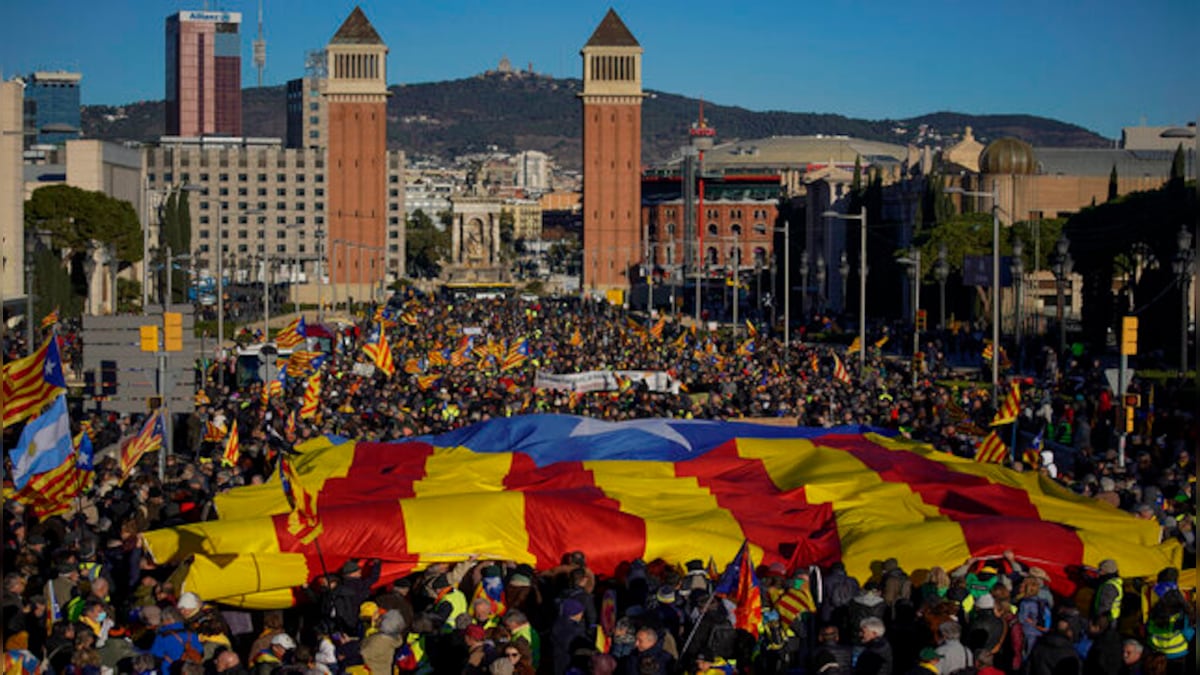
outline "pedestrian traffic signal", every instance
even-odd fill
[[[1125,409],[1125,433],[1131,433],[1134,431],[1134,426],[1135,408],[1127,406]]]
[[[914,356],[914,370],[919,373],[924,373],[924,362],[925,356],[923,352],[917,351]]]
[[[918,331],[925,331],[927,324],[927,313],[925,309],[918,309],[916,319],[916,327]]]

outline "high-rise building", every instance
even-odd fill
[[[583,59],[583,138],[584,286],[595,292],[630,289],[631,276],[642,258],[641,229],[641,110],[643,95],[641,81],[642,48],[616,13],[610,9],[581,51]]]
[[[236,12],[214,11],[182,11],[168,17],[166,23],[166,95],[166,136],[194,137],[207,135],[242,136],[240,29],[241,14]]]
[[[287,121],[285,142],[287,148],[324,148],[327,141],[327,130],[325,109],[326,103],[323,94],[327,77],[325,62],[325,54],[323,50],[313,50],[306,55],[305,72],[303,77],[289,80],[286,85],[286,99]]]
[[[388,179],[386,134],[386,102],[388,94],[386,75],[387,47],[360,8],[356,7],[331,39],[326,48],[327,78],[324,93],[327,117],[327,148],[329,184],[328,237],[331,243],[329,262],[334,283],[354,281],[375,284],[384,279],[388,265],[387,237]],[[404,241],[401,227],[399,241],[395,242],[403,262]],[[397,270],[403,275],[402,261]]]
[[[24,297],[25,293],[24,278],[24,179],[22,159],[24,85],[18,80],[0,82],[0,305],[6,305],[14,299]]]
[[[29,75],[25,83],[25,109],[26,143],[59,145],[80,137],[81,121],[80,86],[82,75],[78,73],[59,71],[37,71]]]

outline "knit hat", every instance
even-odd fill
[[[473,624],[465,630],[465,637],[472,640],[479,641],[485,640],[486,632],[483,627],[476,624]]]
[[[201,607],[201,600],[197,594],[192,592],[184,592],[179,598],[176,604],[177,608],[182,611],[187,610],[199,610]]]
[[[919,654],[919,658],[922,662],[939,660],[940,656],[934,647],[924,647]]]
[[[669,604],[675,602],[675,592],[672,587],[663,585],[659,588],[656,594],[656,598],[659,603]]]
[[[1099,563],[1099,572],[1102,574],[1116,574],[1118,571],[1118,567],[1116,561],[1112,559],[1105,559]]]
[[[515,587],[529,587],[531,584],[531,578],[521,573],[514,573],[509,580],[509,585]]]
[[[360,604],[359,613],[359,618],[374,618],[379,611],[379,607],[378,604],[372,601],[366,601]]]

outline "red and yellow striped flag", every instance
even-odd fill
[[[981,441],[976,451],[974,458],[976,462],[999,464],[1003,463],[1008,454],[1008,450],[1004,443],[996,433],[992,431]]]
[[[580,329],[576,327],[570,338],[569,343],[572,346],[578,347],[578,346],[582,345],[583,341]]]
[[[1024,450],[1022,454],[1022,461],[1028,468],[1036,470],[1040,468],[1041,460],[1041,454],[1036,447],[1031,447]]]
[[[126,442],[121,449],[120,464],[122,479],[126,478],[146,453],[162,450],[165,433],[164,412],[160,408],[146,420],[138,434]]]
[[[41,320],[41,328],[45,329],[58,323],[60,314],[58,306]]]
[[[665,317],[660,317],[658,321],[649,329],[649,336],[656,340],[661,340],[664,328],[665,328]]]
[[[311,419],[317,414],[321,391],[321,378],[320,373],[314,373],[307,381],[299,416],[303,419]]]
[[[39,349],[29,356],[6,363],[3,367],[0,400],[3,405],[3,428],[26,420],[36,415],[66,390],[57,337],[52,335]]]
[[[845,352],[847,356],[857,353],[861,348],[861,343],[860,338],[856,336]]]
[[[381,324],[373,341],[369,341],[363,346],[363,350],[373,361],[376,367],[387,376],[390,377],[395,373],[395,367],[389,342],[387,340],[385,330]]]
[[[231,426],[226,441],[221,460],[222,464],[228,466],[235,466],[240,456],[240,448],[239,435],[237,421],[235,420]]]
[[[835,362],[833,375],[835,379],[847,385],[851,384],[851,378],[840,358],[834,352],[833,357]]]
[[[1020,388],[1018,383],[1013,382],[1002,405],[997,411],[995,416],[990,425],[994,426],[1012,423],[1016,421],[1020,412]]]
[[[813,599],[807,583],[801,588],[792,588],[787,590],[775,601],[774,606],[784,625],[789,625],[803,614],[813,614],[816,610],[816,605]]]

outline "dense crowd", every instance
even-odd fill
[[[869,425],[930,443],[941,450],[969,457],[998,409],[989,388],[978,381],[986,362],[970,372],[953,368],[942,352],[963,351],[963,336],[935,335],[925,346],[925,367],[914,379],[909,361],[888,352],[907,337],[877,326],[868,337],[864,361],[819,317],[789,344],[745,327],[713,333],[670,320],[638,318],[605,303],[570,301],[446,301],[410,298],[352,322],[329,322],[329,352],[316,367],[323,391],[312,418],[295,420],[311,373],[288,379],[281,392],[262,394],[276,363],[255,376],[231,357],[201,368],[205,384],[195,414],[180,418],[163,481],[146,458],[131,477],[119,475],[119,442],[140,428],[141,419],[91,412],[87,420],[98,455],[93,489],[68,513],[39,521],[17,501],[4,502],[3,627],[7,666],[59,673],[345,672],[528,673],[817,672],[827,675],[1022,673],[1041,675],[1194,672],[1194,611],[1177,586],[1179,570],[1164,569],[1157,580],[1123,580],[1109,560],[1071,597],[1050,594],[1047,573],[1015,558],[965,562],[960,569],[904,570],[901,550],[870,579],[852,579],[841,569],[761,569],[764,610],[758,637],[736,627],[737,608],[702,561],[630,561],[614,577],[597,578],[580,552],[566,555],[560,568],[539,571],[510,561],[476,561],[436,566],[379,588],[377,560],[358,560],[298,591],[299,605],[286,611],[250,612],[214,606],[192,593],[177,593],[175,569],[155,565],[140,547],[139,532],[211,518],[212,496],[239,485],[260,482],[274,470],[275,457],[297,441],[323,434],[390,441],[516,414],[554,412],[614,420],[653,417],[732,419],[766,416],[805,426]],[[1175,383],[1133,382],[1155,405],[1119,451],[1119,407],[1097,361],[1050,351],[1033,377],[1010,378],[1023,392],[1012,467],[1043,471],[1075,491],[1160,522],[1164,535],[1182,541],[1186,567],[1195,567],[1195,449],[1200,428]],[[677,385],[661,392],[635,380],[587,394],[533,387],[537,372],[662,371]],[[361,346],[382,322],[397,369],[390,378],[375,370]],[[241,431],[241,457],[233,467],[220,464],[221,435],[236,420]],[[782,599],[805,597],[806,609],[791,616]],[[4,347],[10,359],[26,348],[12,335]],[[506,349],[485,346],[519,344],[519,357],[505,364]],[[843,365],[850,382],[834,376]]]

